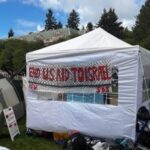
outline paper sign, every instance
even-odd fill
[[[33,64],[29,64],[28,72],[28,76],[29,82],[30,82],[43,85],[58,87],[86,87],[88,86],[93,87],[98,86],[102,86],[106,85],[111,84],[112,78],[112,67],[110,63],[108,62],[103,62],[102,60],[97,62],[92,62],[70,65],[45,65]]]
[[[14,137],[18,134],[20,134],[19,128],[18,127],[15,115],[12,107],[8,107],[10,108],[7,108],[3,110],[5,119],[6,121],[10,136],[12,141],[14,141]]]

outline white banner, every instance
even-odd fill
[[[109,61],[105,58],[101,60],[94,62],[87,62],[76,64],[77,63],[69,65],[71,64],[63,65],[65,64],[55,65],[33,63],[29,63],[28,66],[28,80],[30,84],[30,88],[33,90],[39,90],[41,86],[43,90],[43,86],[47,86],[50,88],[62,88],[63,86],[63,90],[68,92],[70,89],[77,88],[88,91],[89,93],[89,89],[94,89],[94,92],[98,92],[97,91],[101,93],[105,89],[101,87],[108,87],[108,90],[105,90],[104,94],[108,92],[110,87],[112,83],[112,72],[113,68]]]
[[[10,108],[7,108],[3,110],[5,119],[7,124],[8,129],[10,134],[11,140],[14,141],[14,137],[18,134],[20,134],[20,133],[17,123],[15,115],[12,107],[8,107]]]

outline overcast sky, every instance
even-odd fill
[[[114,8],[116,13],[117,14],[120,21],[122,21],[124,27],[128,27],[130,30],[133,25],[134,25],[136,17],[139,13],[139,11],[141,7],[145,2],[145,0],[0,0],[0,36],[1,38],[6,37],[9,29],[13,28],[15,35],[21,35],[26,34],[30,32],[34,32],[42,30],[44,27],[45,19],[45,15],[48,8],[52,8],[54,12],[55,17],[57,20],[62,22],[65,27],[67,19],[69,12],[73,9],[74,9],[79,13],[80,17],[80,26],[85,25],[90,21],[95,25],[98,21],[102,13],[104,8],[108,9],[110,8]]]

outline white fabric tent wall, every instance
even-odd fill
[[[140,78],[142,81],[143,86],[145,83],[146,89],[142,89],[144,92],[145,90],[145,95],[142,95],[141,103],[142,105],[147,107],[148,110],[150,110],[150,51],[147,50],[141,47],[140,48],[140,63],[142,67],[141,72],[141,78]],[[143,99],[146,99],[146,101],[143,101]],[[148,79],[148,83],[147,81]]]
[[[27,127],[38,130],[52,131],[61,132],[73,130],[77,130],[82,133],[94,136],[101,137],[115,138],[118,137],[126,137],[135,140],[136,113],[141,104],[142,100],[142,81],[141,77],[143,76],[142,67],[140,57],[140,47],[136,46],[132,46],[116,38],[103,30],[99,28],[99,29],[93,31],[84,35],[68,41],[48,47],[44,48],[40,50],[28,53],[26,57],[27,63],[27,77],[24,81],[25,96],[26,100],[27,108]],[[29,88],[29,72],[28,72],[30,64],[34,63],[38,65],[45,64],[57,65],[62,64],[67,64],[71,65],[86,62],[94,61],[103,59],[103,57],[107,57],[111,61],[112,65],[117,66],[119,70],[119,77],[118,106],[106,105],[86,104],[66,102],[56,101],[45,101],[41,99],[38,99],[37,93],[33,91]]]

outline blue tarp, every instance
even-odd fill
[[[103,104],[104,104],[104,95],[102,94],[97,93],[93,94],[87,94],[73,93],[68,93],[67,96],[67,101],[70,102],[75,102],[88,103]]]

